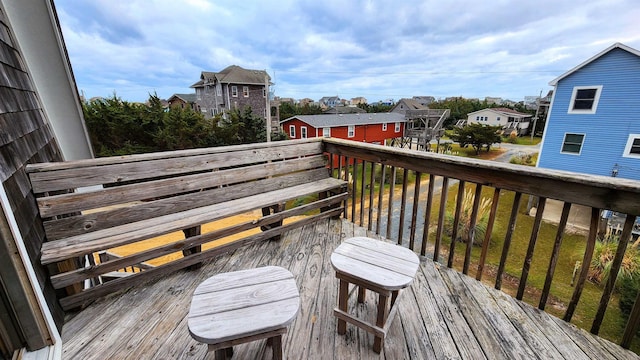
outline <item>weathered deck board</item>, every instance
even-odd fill
[[[262,242],[217,258],[195,271],[179,271],[162,279],[98,301],[67,321],[63,329],[63,357],[73,359],[133,358],[140,359],[214,359],[213,353],[207,353],[207,347],[191,338],[188,332],[186,319],[193,291],[200,282],[217,273],[268,265],[287,267],[294,275],[301,295],[301,310],[282,339],[285,359],[393,359],[454,358],[466,359],[497,358],[558,358],[639,359],[636,355],[512,298],[503,293],[482,285],[471,278],[427,260],[422,263],[414,282],[399,299],[399,313],[390,328],[382,355],[372,351],[373,335],[349,325],[345,336],[337,335],[333,312],[337,299],[337,281],[329,260],[331,253],[343,239],[353,236],[372,236],[366,230],[343,220],[325,220],[287,232],[280,241]],[[272,353],[264,340],[236,346],[234,358],[271,359]],[[350,309],[357,309],[358,316],[374,318],[377,298],[369,291],[364,305],[356,305],[355,293],[350,299]]]

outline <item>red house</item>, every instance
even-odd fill
[[[315,137],[332,137],[363,142],[378,144],[385,144],[385,140],[404,136],[405,118],[403,114],[393,113],[357,113],[355,114],[332,114],[310,115],[297,115],[284,120],[280,122],[282,130],[289,135],[289,139],[301,139]]]

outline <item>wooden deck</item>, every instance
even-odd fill
[[[131,289],[125,293],[115,294],[96,302],[67,321],[63,329],[63,359],[213,359],[213,353],[207,354],[207,346],[190,338],[186,321],[192,293],[199,283],[217,273],[268,265],[278,265],[289,269],[296,278],[301,297],[301,310],[283,340],[284,357],[290,359],[429,359],[433,358],[492,359],[635,359],[637,355],[531,307],[453,270],[427,260],[423,261],[413,284],[400,299],[398,315],[391,326],[383,352],[379,355],[372,351],[373,335],[348,325],[345,337],[337,335],[333,309],[336,305],[338,285],[329,260],[331,253],[345,237],[368,235],[366,230],[343,220],[331,220],[288,232],[280,241],[262,243],[240,249],[234,253],[218,258],[195,271],[179,271],[161,280]],[[263,340],[235,347],[235,359],[270,359],[271,353]],[[369,293],[365,304],[358,307],[359,316],[375,317],[375,298]],[[350,309],[354,306],[355,296],[351,297]]]

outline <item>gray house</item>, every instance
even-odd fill
[[[255,115],[267,119],[268,111],[270,77],[266,71],[246,69],[236,65],[232,65],[219,72],[202,71],[200,80],[190,87],[195,89],[196,104],[205,117],[210,118],[218,114],[223,114],[232,109],[242,109],[249,105]]]

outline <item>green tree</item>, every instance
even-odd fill
[[[470,124],[461,128],[455,128],[453,132],[450,136],[452,140],[459,143],[461,147],[465,147],[470,144],[476,151],[476,156],[482,148],[486,146],[486,151],[488,152],[492,144],[501,142],[501,136],[497,133],[502,128],[499,126],[490,126],[476,123],[474,124]]]

